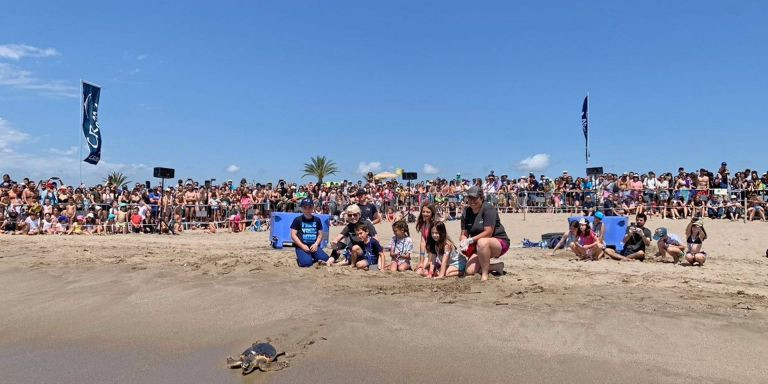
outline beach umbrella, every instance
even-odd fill
[[[383,173],[376,174],[374,177],[375,180],[388,179],[394,179],[398,177],[398,175],[394,173],[390,172],[381,172]]]

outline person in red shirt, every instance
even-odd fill
[[[574,250],[581,260],[598,260],[602,255],[602,251],[599,246],[597,235],[591,230],[589,222],[583,217],[579,222],[579,228],[577,233],[578,239]]]
[[[140,216],[138,207],[135,207],[132,212],[131,215],[130,219],[131,227],[132,232],[137,233],[142,233],[142,223],[143,219],[141,215]]]

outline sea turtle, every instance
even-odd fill
[[[227,357],[227,366],[230,368],[242,368],[242,374],[247,375],[257,368],[262,371],[274,371],[282,369],[288,366],[288,362],[276,362],[277,357],[285,354],[285,352],[278,353],[274,346],[268,343],[259,343],[257,342],[247,349],[243,351],[237,360],[231,357]]]

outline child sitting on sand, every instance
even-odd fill
[[[173,229],[174,234],[181,234],[183,231],[182,219],[180,214],[177,214],[174,216]]]
[[[390,255],[390,263],[388,267],[391,272],[402,272],[410,269],[410,262],[413,249],[413,242],[410,236],[407,222],[401,220],[393,223],[392,227],[394,235],[391,240],[389,249]]]
[[[694,217],[688,225],[686,229],[687,245],[687,250],[685,257],[688,262],[691,266],[698,264],[700,267],[706,260],[707,254],[702,249],[703,241],[707,239],[707,234],[704,228],[702,219],[698,217]]]
[[[602,256],[602,251],[599,247],[598,239],[594,232],[591,230],[589,221],[582,217],[579,222],[579,228],[577,233],[578,237],[578,240],[575,244],[574,252],[583,260],[597,260]]]
[[[383,257],[380,257],[383,249],[378,241],[370,235],[368,225],[364,222],[356,224],[356,233],[361,244],[352,246],[351,251],[351,265],[363,270],[383,270]]]
[[[466,256],[459,252],[456,246],[447,235],[447,231],[445,225],[442,221],[436,221],[432,227],[430,240],[427,246],[430,257],[431,266],[428,270],[426,277],[434,276],[435,268],[439,268],[435,277],[438,278],[450,277],[463,275],[466,269],[467,260]]]

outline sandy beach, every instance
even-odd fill
[[[654,262],[574,261],[566,251],[553,257],[545,250],[512,248],[504,257],[506,275],[483,284],[478,278],[430,280],[408,273],[396,274],[354,271],[343,267],[298,269],[292,249],[274,250],[268,245],[268,233],[216,234],[189,231],[180,236],[136,235],[98,236],[0,236],[0,383],[294,383],[309,382],[460,383],[480,380],[495,383],[766,383],[768,374],[763,358],[768,355],[768,269],[766,224],[706,220],[708,262],[700,268]],[[254,341],[272,340],[291,365],[283,371],[245,375],[225,367],[225,357],[237,354]],[[542,233],[564,231],[566,215],[506,215],[501,218],[515,246],[524,238],[538,239]],[[686,222],[650,218],[647,227],[668,226],[670,233],[683,234]],[[385,245],[392,234],[388,224],[377,225]],[[449,235],[458,237],[458,222],[450,222]]]

